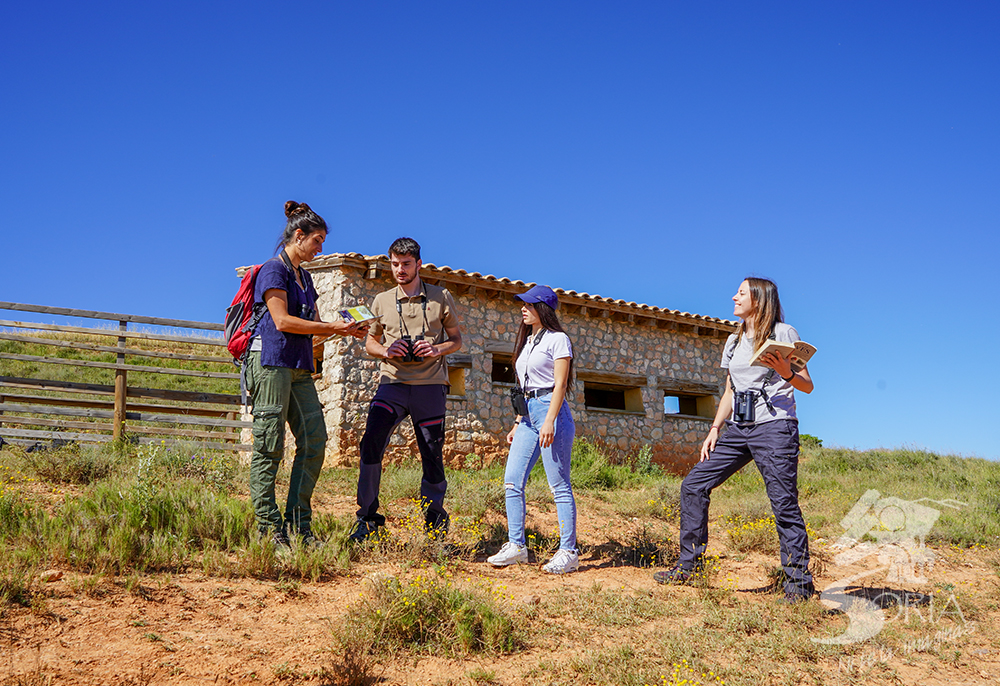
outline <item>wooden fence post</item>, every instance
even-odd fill
[[[123,436],[126,413],[127,379],[127,371],[123,369],[115,369],[113,432],[114,441],[120,440]],[[118,365],[125,365],[125,352],[118,352],[116,360]],[[120,350],[125,348],[127,340],[125,336],[119,336],[117,346]],[[119,324],[119,331],[124,333],[127,329],[127,321],[121,320]]]

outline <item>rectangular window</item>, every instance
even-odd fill
[[[641,389],[637,387],[584,381],[584,402],[587,409],[614,411],[643,414],[645,413],[642,399]]]
[[[460,367],[449,367],[448,370],[450,389],[449,387],[448,396],[466,396],[465,377],[465,369]]]
[[[516,381],[516,376],[511,357],[510,355],[496,354],[492,354],[491,377],[492,383],[499,384],[514,384]]]
[[[715,397],[711,395],[695,395],[669,390],[665,390],[664,395],[664,415],[670,415],[691,416],[713,418],[716,410],[716,404]]]
[[[446,361],[448,366],[449,386],[448,397],[463,398],[466,394],[466,371],[472,368],[472,359],[471,355],[465,354],[453,354],[447,356]]]

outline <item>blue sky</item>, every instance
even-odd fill
[[[731,317],[731,296],[745,274],[763,275],[778,281],[788,321],[821,350],[810,367],[817,391],[798,400],[802,429],[832,445],[862,448],[909,446],[998,459],[1000,451],[987,437],[1000,376],[989,352],[1000,337],[993,291],[1000,215],[1000,6],[995,3],[610,2],[488,3],[456,2],[285,2],[68,3],[7,3],[0,14],[0,223],[8,253],[0,272],[0,300],[199,320],[220,320],[237,284],[233,267],[266,260],[283,225],[282,203],[289,199],[307,202],[332,226],[326,250],[380,253],[399,235],[413,235],[423,244],[425,261],[715,316]]]

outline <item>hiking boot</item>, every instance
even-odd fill
[[[354,529],[348,537],[348,542],[355,543],[362,543],[376,536],[380,526],[378,523],[360,519],[358,519]]]
[[[276,549],[286,549],[290,548],[290,540],[285,530],[283,529],[276,529],[271,534],[270,538],[272,543]]]
[[[496,567],[501,567],[515,564],[528,562],[528,551],[526,546],[521,546],[508,540],[496,554],[487,558],[487,562]]]
[[[319,539],[310,531],[305,531],[298,534],[301,545],[303,548],[312,550],[321,548],[325,545],[324,541]]]
[[[668,570],[661,571],[654,573],[653,578],[658,584],[679,585],[684,585],[689,583],[694,579],[699,570],[691,569],[685,569],[677,565]]]
[[[810,597],[809,595],[792,592],[785,592],[784,596],[776,601],[778,605],[794,605],[807,602]]]
[[[569,550],[559,549],[549,562],[543,566],[543,571],[553,574],[564,574],[574,572],[579,569],[579,558],[578,553],[574,550]]]

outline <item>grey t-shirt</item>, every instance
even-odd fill
[[[722,356],[721,367],[727,369],[737,392],[751,390],[758,394],[755,406],[755,415],[757,423],[789,418],[796,419],[794,394],[793,387],[774,372],[765,386],[764,382],[772,370],[763,366],[750,366],[749,361],[753,354],[754,348],[753,341],[744,336],[737,341],[736,333],[728,337]],[[776,341],[793,343],[801,339],[793,327],[784,323],[777,323],[774,332]],[[764,387],[775,411],[770,412],[760,392]]]

